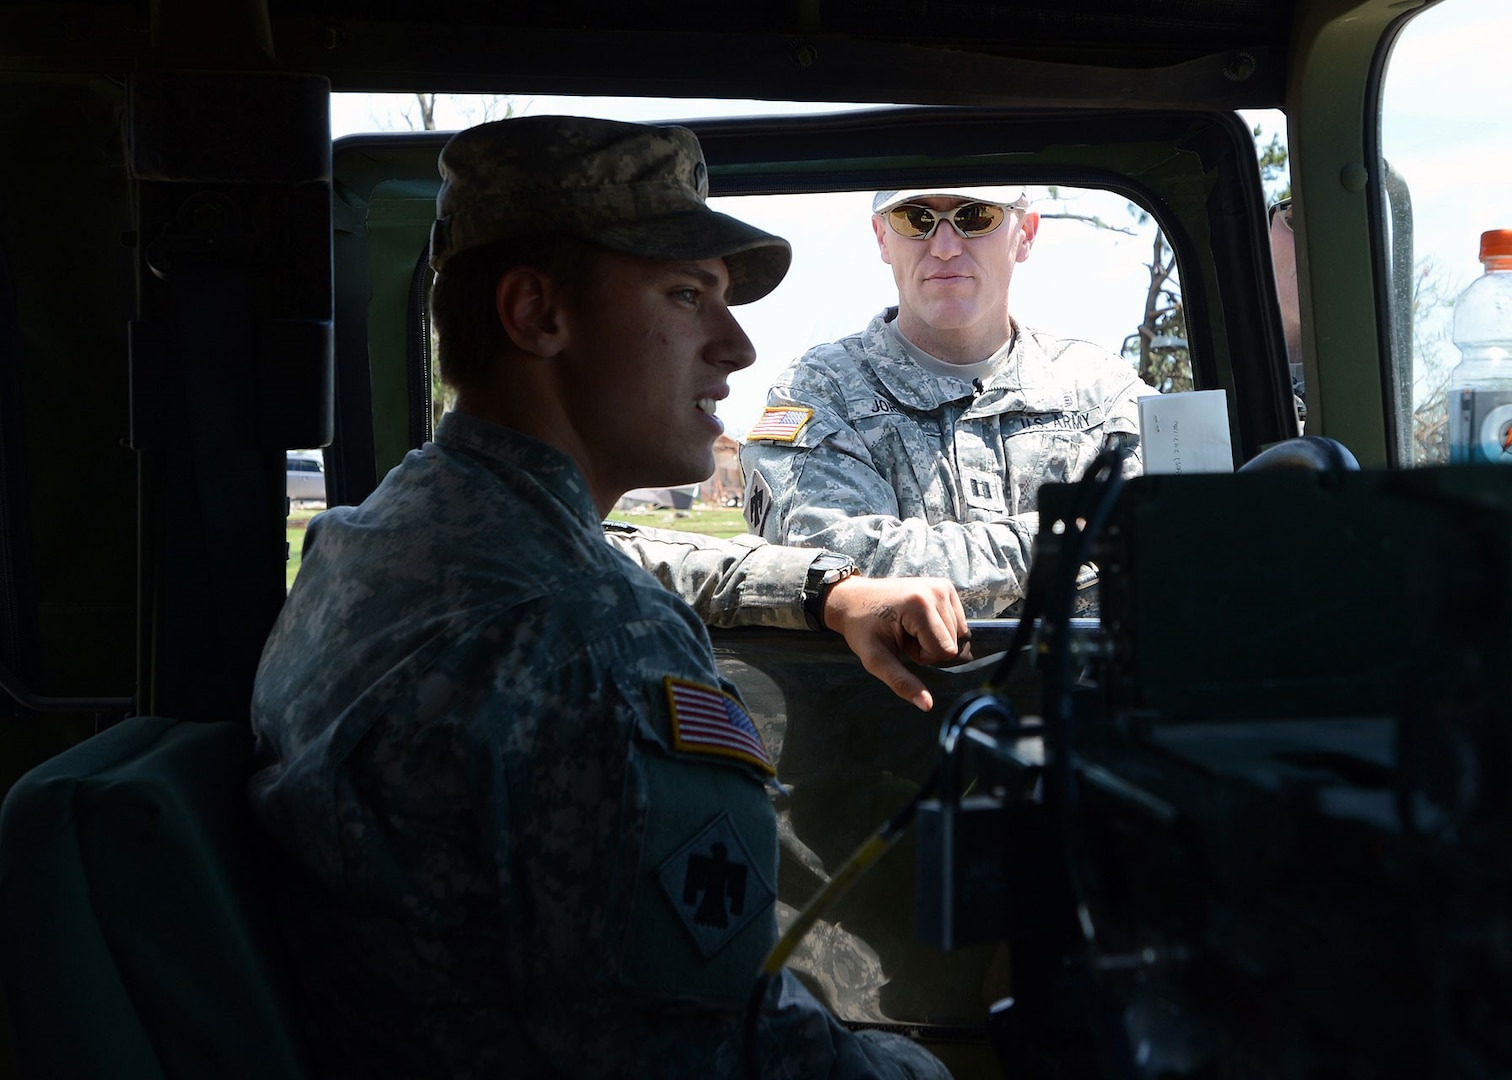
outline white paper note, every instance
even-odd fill
[[[1225,391],[1221,389],[1150,395],[1138,399],[1144,473],[1149,474],[1212,473],[1233,471],[1233,456]]]

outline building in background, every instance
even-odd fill
[[[743,497],[744,484],[743,475],[739,462],[740,442],[723,433],[715,442],[713,447],[716,463],[715,471],[699,486],[698,497],[702,502],[715,507],[739,506]]]

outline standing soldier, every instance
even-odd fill
[[[955,582],[969,618],[1001,614],[1023,596],[1038,522],[1036,493],[1043,482],[1074,482],[1109,438],[1135,450],[1125,469],[1139,471],[1137,398],[1156,391],[1141,381],[1130,362],[1087,342],[1057,338],[1017,323],[1009,313],[1009,286],[1016,265],[1029,257],[1040,223],[1021,188],[987,189],[881,191],[874,196],[872,224],[883,261],[892,267],[899,299],[860,333],[812,349],[779,376],[741,455],[747,480],[746,517],[752,532],[776,543],[816,546],[850,555],[867,574],[878,576],[940,575]]]

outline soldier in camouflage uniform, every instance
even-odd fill
[[[818,546],[848,554],[870,575],[944,575],[956,583],[969,616],[990,618],[1022,598],[1038,523],[1036,494],[1041,483],[1075,481],[1110,435],[1137,449],[1137,398],[1155,391],[1140,380],[1130,362],[1083,341],[1059,339],[1016,323],[1008,312],[1008,291],[1014,266],[1029,255],[1040,221],[1019,189],[879,191],[872,220],[882,257],[893,269],[900,300],[858,334],[814,348],[778,376],[763,416],[748,434],[741,461],[746,477],[746,517],[752,532],[776,543]],[[1126,466],[1131,474],[1141,467],[1137,452]]]
[[[761,960],[774,942],[777,851],[770,758],[739,697],[718,676],[705,627],[683,601],[624,555],[638,551],[716,612],[744,593],[757,622],[800,626],[812,551],[778,553],[752,541],[707,548],[669,533],[605,540],[601,518],[629,487],[689,482],[712,471],[713,403],[755,354],[728,307],[766,294],[787,271],[787,242],[707,209],[704,162],[692,132],[600,121],[537,116],[478,126],[446,145],[432,250],[442,376],[458,390],[457,409],[358,507],[334,508],[311,523],[301,572],[262,655],[252,709],[262,767],[250,785],[255,812],[314,882],[288,932],[300,956],[301,1009],[320,1076],[627,1076],[946,1077],[943,1066],[907,1038],[848,1032],[788,973],[770,982],[748,1041],[744,1024]],[[822,595],[821,621],[865,638],[901,672],[900,650],[931,663],[951,659],[966,623],[947,581],[910,585],[851,576]]]

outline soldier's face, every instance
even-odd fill
[[[1014,266],[1027,258],[1038,226],[1038,214],[1013,210],[997,231],[966,239],[943,222],[926,241],[905,237],[893,231],[882,215],[873,215],[872,222],[883,261],[891,266],[899,292],[900,328],[906,336],[931,352],[942,338],[970,347],[982,340],[988,352],[963,359],[983,359],[1008,339],[1007,297]],[[936,210],[948,210],[968,200],[931,196],[913,201]],[[963,357],[941,355],[954,361]]]
[[[715,408],[728,394],[728,375],[755,362],[755,349],[728,307],[730,276],[722,259],[669,263],[606,252],[598,254],[568,310],[568,346],[559,359],[559,396],[570,417],[579,448],[575,455],[601,508],[611,507],[630,488],[698,483],[714,472],[713,442],[724,430]]]
[[[1288,353],[1293,362],[1301,362],[1301,321],[1295,245],[1295,238],[1291,224],[1291,212],[1289,206],[1285,211],[1272,213],[1270,225],[1270,245],[1280,310]]]

